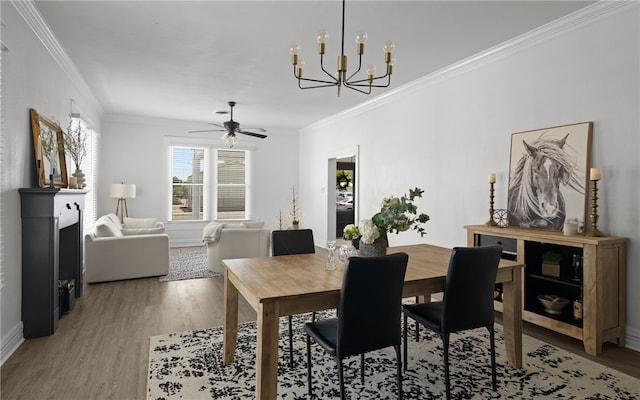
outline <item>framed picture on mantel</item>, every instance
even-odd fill
[[[592,138],[592,121],[575,124],[515,133],[511,136],[508,197],[508,210],[509,226],[515,226],[560,231],[565,221],[574,221],[583,226],[586,220],[589,182],[587,174],[589,170]]]

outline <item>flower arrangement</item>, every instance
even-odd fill
[[[353,224],[349,224],[344,227],[343,232],[343,239],[347,240],[351,240],[358,239],[360,236],[360,232],[358,226],[357,226]]]
[[[397,233],[406,231],[410,229],[417,231],[423,237],[426,233],[423,224],[429,221],[430,217],[424,213],[418,214],[417,207],[414,203],[416,198],[421,198],[424,191],[417,187],[414,189],[410,189],[408,196],[405,194],[399,198],[394,196],[383,199],[380,211],[374,215],[371,219],[365,219],[361,220],[360,225],[354,229],[349,226],[345,227],[343,234],[344,239],[354,238],[352,233],[357,231],[362,243],[371,244],[377,239],[381,237],[386,238],[387,233]]]

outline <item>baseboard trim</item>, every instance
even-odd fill
[[[636,351],[640,352],[640,329],[631,328],[627,328],[626,331],[626,340],[625,347],[630,349]]]
[[[0,366],[13,354],[24,341],[23,332],[23,324],[21,320],[17,325],[12,328],[5,337],[2,337],[2,343],[0,346]]]

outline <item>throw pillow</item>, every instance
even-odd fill
[[[262,229],[264,226],[264,221],[260,221],[256,222],[242,222],[242,225],[247,228],[260,229]]]
[[[156,218],[134,218],[124,217],[124,228],[129,229],[144,229],[155,228],[157,220]]]

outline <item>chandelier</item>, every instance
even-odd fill
[[[364,52],[364,47],[367,37],[366,33],[360,33],[356,36],[357,52],[359,60],[357,70],[347,77],[347,56],[344,55],[345,0],[342,1],[342,44],[341,53],[338,57],[338,71],[333,75],[325,69],[324,64],[325,44],[329,34],[325,31],[320,32],[317,37],[318,45],[318,52],[320,56],[320,65],[322,70],[330,79],[314,79],[303,77],[304,59],[299,55],[301,47],[297,44],[292,45],[290,49],[291,59],[294,71],[294,75],[297,80],[300,89],[307,89],[336,86],[338,90],[338,97],[342,86],[366,94],[370,94],[373,87],[382,88],[390,86],[390,79],[395,58],[392,53],[395,48],[395,44],[391,41],[387,42],[384,48],[384,57],[386,68],[385,75],[375,76],[376,69],[374,65],[369,65],[367,69],[367,77],[363,79],[354,79],[354,76],[360,72],[362,68],[362,56]],[[303,82],[309,82],[308,86],[303,86]]]

